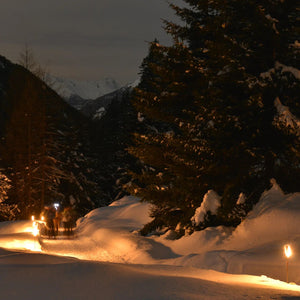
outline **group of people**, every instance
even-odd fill
[[[73,227],[75,223],[75,217],[74,210],[70,207],[65,207],[63,211],[61,213],[58,208],[56,208],[53,206],[46,206],[43,211],[41,216],[44,217],[45,223],[45,230],[44,234],[49,236],[47,237],[50,237],[48,238],[55,237],[59,234],[59,230],[61,226],[65,230],[62,232],[66,235],[72,235],[73,233]]]

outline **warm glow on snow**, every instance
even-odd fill
[[[20,250],[28,250],[38,252],[42,251],[41,248],[40,243],[39,245],[38,241],[32,240],[8,240],[6,241],[1,241],[1,246],[2,248]]]
[[[262,288],[269,288],[283,290],[295,291],[300,292],[300,285],[293,283],[287,283],[278,279],[274,279],[264,275],[258,276],[253,275],[237,274],[231,274],[219,272],[211,270],[200,270],[197,272],[193,272],[193,274],[186,274],[187,277],[191,277],[208,280],[216,282],[230,284],[235,286],[239,285],[248,286],[254,286]]]
[[[226,274],[222,275],[224,282],[235,284],[256,285],[261,287],[278,289],[282,290],[299,291],[300,293],[300,286],[296,284],[290,283],[286,283],[286,282],[271,278],[264,275],[259,276],[247,275],[235,275]]]
[[[276,186],[265,195],[250,216],[236,230],[233,234],[231,229],[220,226],[193,233],[176,240],[168,239],[168,232],[159,237],[155,236],[143,237],[136,231],[151,220],[148,215],[149,206],[133,197],[126,197],[114,202],[110,206],[93,210],[83,218],[78,220],[74,237],[67,237],[61,234],[55,239],[39,237],[38,229],[43,221],[35,220],[4,222],[0,223],[0,244],[2,248],[11,249],[16,252],[2,250],[1,262],[12,267],[2,271],[15,273],[15,264],[28,264],[31,271],[35,273],[40,283],[44,282],[44,277],[40,278],[39,269],[35,265],[53,264],[53,268],[45,268],[48,277],[53,278],[63,270],[62,274],[74,274],[74,266],[80,270],[89,261],[87,269],[92,268],[93,272],[83,272],[91,274],[85,281],[89,282],[95,275],[94,270],[99,270],[100,279],[108,281],[106,286],[111,286],[110,279],[116,270],[123,279],[122,271],[138,278],[159,278],[158,282],[163,281],[169,283],[173,293],[174,286],[180,288],[179,282],[193,282],[193,295],[198,295],[195,289],[201,286],[206,292],[202,299],[218,299],[222,300],[247,298],[248,299],[279,299],[282,294],[292,298],[300,295],[299,258],[295,254],[300,250],[299,225],[300,194],[285,196]],[[189,296],[191,291],[179,290],[180,299],[197,299]],[[284,197],[289,198],[283,210]],[[130,299],[142,299],[140,294]],[[30,254],[29,251],[37,251],[39,255]],[[274,229],[276,225],[276,235],[270,234]],[[292,244],[287,245],[287,235]],[[294,259],[290,265],[290,256]],[[110,296],[109,287],[106,295]],[[269,221],[271,215],[273,222]],[[154,289],[158,287],[154,283]],[[111,272],[108,277],[107,271]],[[104,262],[99,264],[94,262]]]
[[[292,256],[292,251],[290,245],[285,245],[284,248],[285,256],[288,258]]]
[[[23,230],[19,232],[28,233],[32,233],[33,229],[33,227],[32,226],[28,226],[21,229]]]
[[[34,251],[41,252],[42,250],[40,244],[36,241],[27,241],[24,245],[25,249],[32,251]]]
[[[27,221],[25,222],[21,221],[17,226],[12,232],[8,232],[6,235],[1,238],[0,244],[2,248],[19,250],[42,251],[41,246],[37,238],[39,234],[38,222],[36,221],[30,222],[32,221]],[[34,220],[34,216],[32,215],[31,220]]]

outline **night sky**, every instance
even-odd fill
[[[143,58],[147,55],[148,46],[147,41],[151,41],[157,37],[162,44],[168,44],[170,40],[162,28],[163,24],[162,19],[177,20],[173,11],[165,0],[25,0],[2,0],[0,14],[0,54],[16,63],[20,53],[26,44],[32,49],[38,62],[49,70],[51,74],[75,79],[96,80],[106,77],[112,77],[122,84],[130,83],[136,80],[138,76],[139,67]]]

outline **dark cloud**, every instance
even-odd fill
[[[0,54],[7,56],[11,60],[16,61],[19,53],[26,43],[31,47],[42,64],[48,65],[51,72],[58,75],[86,79],[96,79],[108,76],[113,76],[122,83],[127,83],[136,79],[139,65],[146,54],[148,46],[146,42],[158,38],[162,43],[167,43],[169,39],[162,29],[162,19],[174,19],[173,12],[168,6],[167,2],[163,0],[41,0],[2,0],[0,14]]]

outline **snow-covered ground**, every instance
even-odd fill
[[[139,202],[137,198],[125,197],[107,207],[96,209],[78,221],[75,239],[38,240],[32,236],[32,221],[4,222],[0,223],[0,294],[3,299],[219,299],[239,300],[244,299],[300,299],[300,237],[299,233],[300,223],[300,194],[285,195],[274,182],[272,189],[263,194],[260,201],[246,219],[235,229],[221,227],[211,228],[185,236],[178,240],[170,240],[172,233],[168,232],[161,236],[141,237],[137,230],[150,220],[148,216],[149,208],[148,204]],[[294,254],[288,260],[288,283],[285,282],[287,278],[287,262],[283,249],[286,243],[291,245]]]

